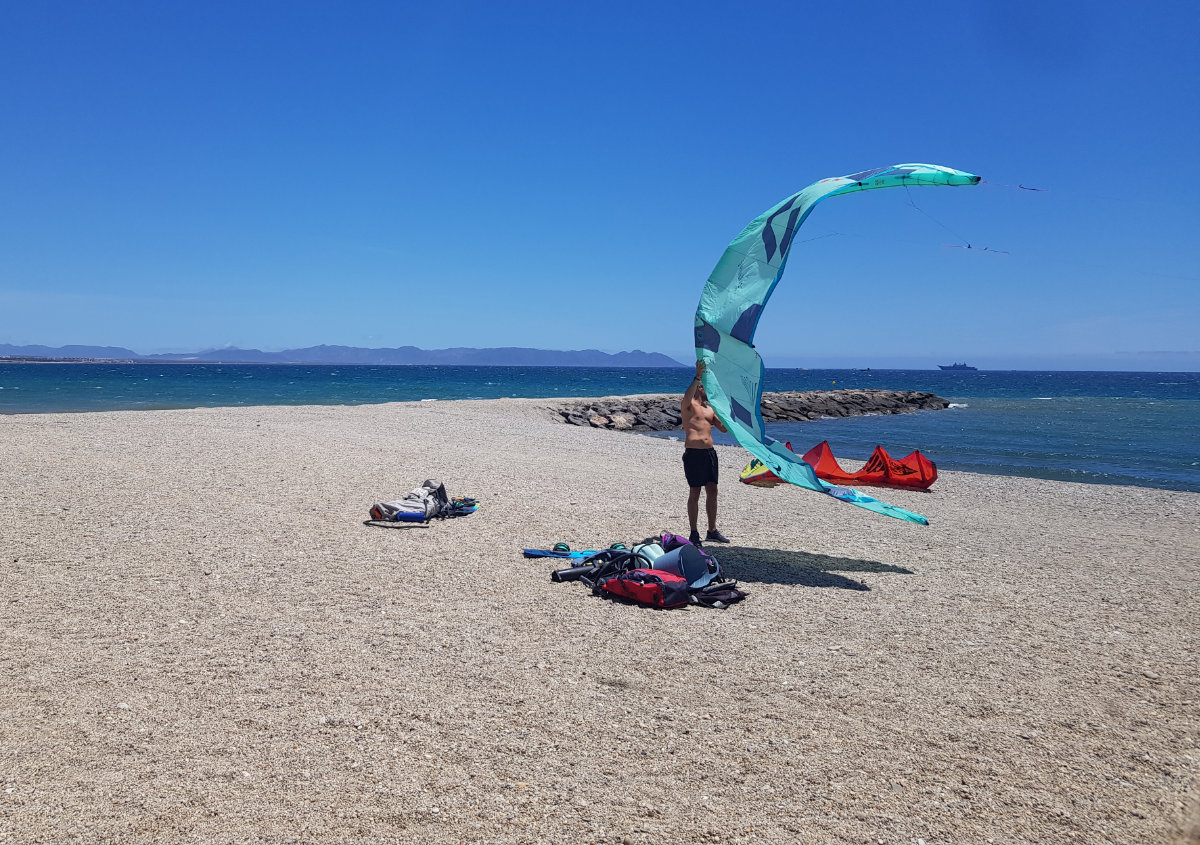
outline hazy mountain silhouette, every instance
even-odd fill
[[[158,362],[352,364],[387,365],[456,365],[627,367],[679,367],[684,366],[664,354],[634,350],[629,352],[607,353],[592,349],[561,351],[518,347],[480,348],[460,347],[427,351],[413,346],[394,348],[367,348],[325,345],[267,353],[256,349],[225,348],[189,353],[172,353],[143,355],[122,347],[74,345],[58,347],[0,344],[0,356],[25,358],[123,360]]]

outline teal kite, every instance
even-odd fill
[[[705,285],[695,316],[695,342],[697,359],[706,362],[702,381],[712,409],[734,438],[781,479],[878,513],[926,525],[926,517],[879,501],[848,488],[828,484],[817,477],[812,467],[767,434],[761,412],[763,361],[753,347],[753,337],[763,309],[782,276],[794,236],[818,202],[828,197],[888,187],[977,185],[981,177],[942,166],[923,164],[901,164],[835,178],[822,179],[789,197],[752,221],[728,246]]]

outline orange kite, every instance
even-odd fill
[[[841,469],[827,441],[823,441],[803,455],[803,460],[811,466],[820,479],[839,485],[864,485],[920,489],[928,489],[937,479],[937,466],[918,450],[899,460],[892,458],[882,447],[878,445],[862,469],[852,473]],[[783,482],[760,461],[755,459],[742,471],[740,481],[755,486],[772,487]],[[791,451],[791,443],[785,443],[786,447]]]

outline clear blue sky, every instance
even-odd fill
[[[875,192],[827,200],[810,217],[759,328],[758,346],[769,366],[932,366],[955,359],[995,368],[1200,369],[1200,16],[1192,3],[995,3],[643,3],[6,2],[0,19],[0,343],[120,345],[145,353],[235,345],[273,350],[319,344],[644,349],[691,361],[692,317],[703,283],[726,245],[752,217],[816,179],[907,161],[943,164],[983,175],[982,187]],[[1009,253],[951,248],[968,243]]]

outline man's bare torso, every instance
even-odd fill
[[[683,402],[681,406],[682,425],[685,435],[685,447],[690,448],[713,448],[712,428],[715,417],[714,411],[698,398]]]
[[[726,430],[712,409],[707,403],[707,398],[702,384],[702,376],[707,364],[701,360],[696,363],[696,377],[685,393],[681,402],[681,416],[686,448],[708,449],[713,448],[712,429],[715,425],[721,432]]]

